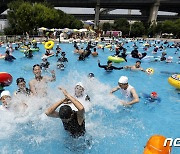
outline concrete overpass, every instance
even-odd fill
[[[110,10],[113,9],[136,9],[140,10],[142,14],[142,18],[146,16],[146,20],[150,22],[156,22],[157,16],[158,11],[175,12],[179,14],[180,14],[180,0],[46,0],[48,2],[56,7],[71,7],[90,8],[95,8],[95,19],[94,17],[95,23],[95,28],[97,28],[99,23],[100,11],[101,8],[106,8]],[[0,0],[0,9],[1,13],[5,10],[7,9],[7,3],[11,2],[13,0]],[[35,2],[41,2],[45,0],[42,0],[30,0],[28,1]]]
[[[142,21],[146,21],[148,17],[147,16],[137,15],[121,14],[100,14],[99,18],[101,19],[99,20],[115,20],[121,18],[126,18],[127,20]],[[78,19],[81,20],[94,20],[95,15],[93,14],[71,14],[74,16]],[[179,18],[179,16],[175,15],[158,15],[157,17],[157,21],[172,20],[180,19]]]

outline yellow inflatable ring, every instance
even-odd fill
[[[149,47],[151,45],[147,43],[144,44],[145,47]]]
[[[115,56],[108,56],[108,60],[109,60],[116,63],[124,62],[125,60],[123,58]]]
[[[178,89],[180,89],[180,74],[173,74],[172,76],[168,78],[168,80],[169,84],[173,86]]]
[[[147,68],[146,71],[147,73],[152,75],[154,73],[154,69],[152,68]]]
[[[54,45],[54,42],[53,41],[49,41],[45,43],[45,49],[52,49]]]
[[[163,146],[164,142],[166,139],[167,138],[161,135],[154,135],[152,136],[151,136],[146,145],[145,150],[144,148],[144,153],[142,154],[170,154],[171,152],[171,148],[168,143],[166,147]]]
[[[111,48],[112,46],[113,45],[109,45],[105,46],[105,48]]]

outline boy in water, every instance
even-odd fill
[[[85,132],[85,121],[84,114],[85,112],[84,107],[77,99],[73,97],[63,88],[59,88],[63,93],[65,97],[64,99],[57,102],[47,109],[46,114],[48,116],[56,118],[60,118],[63,124],[64,128],[67,132],[69,132],[72,137],[77,138],[81,136],[84,136]],[[74,104],[74,105],[78,110],[79,111],[75,111],[68,105],[62,105],[63,104],[68,104],[69,101]],[[60,108],[58,113],[56,110],[61,104],[62,106]]]

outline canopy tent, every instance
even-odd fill
[[[48,28],[42,27],[37,29],[40,31],[49,30]]]
[[[83,24],[94,25],[94,22],[90,21],[92,20],[88,20],[83,22],[85,23]]]

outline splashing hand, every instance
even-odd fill
[[[62,91],[65,96],[67,95],[67,91],[62,87],[57,88]]]

